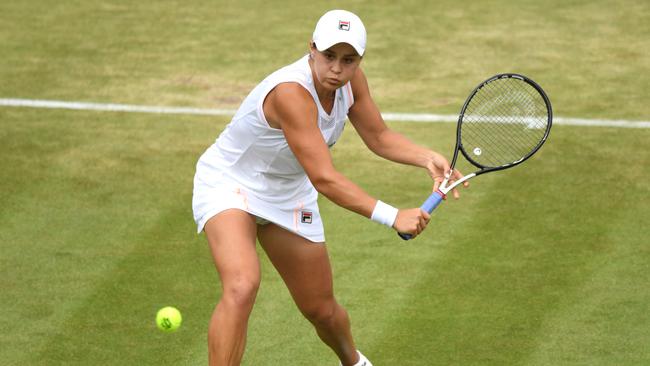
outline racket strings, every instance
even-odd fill
[[[532,87],[528,89],[519,88],[515,90],[509,89],[505,89],[505,85],[496,85],[499,89],[490,90],[487,92],[478,94],[479,98],[478,102],[482,103],[481,108],[488,104],[493,110],[477,122],[481,122],[494,123],[502,132],[511,133],[510,138],[516,138],[512,133],[517,133],[525,138],[530,136],[525,129],[518,128],[518,126],[524,125],[529,129],[537,129],[543,135],[546,124],[546,110],[544,104],[535,103],[535,96],[542,103],[544,102],[535,91],[535,94],[531,94]],[[543,108],[537,111],[535,106],[540,106]]]
[[[461,127],[461,143],[465,152],[476,162],[485,167],[497,167],[510,164],[524,158],[534,150],[544,137],[548,122],[547,106],[544,100],[534,87],[519,79],[508,78],[494,80],[477,91],[470,101],[465,110]]]

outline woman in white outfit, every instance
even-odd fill
[[[360,67],[366,44],[366,31],[360,19],[349,11],[335,10],[324,14],[317,23],[307,55],[267,77],[246,98],[230,123],[198,161],[194,184],[193,209],[199,232],[205,231],[222,284],[222,296],[211,318],[208,337],[210,366],[240,365],[244,350],[248,321],[260,282],[260,266],[255,247],[257,239],[286,284],[300,311],[314,326],[318,335],[336,354],[344,366],[372,364],[356,349],[351,333],[348,315],[335,299],[332,287],[332,274],[317,200],[318,192],[336,204],[401,232],[417,236],[427,225],[430,216],[418,208],[399,210],[372,197],[334,168],[329,151],[339,137],[348,118],[370,150],[388,160],[424,168],[433,179],[435,190],[450,169],[448,161],[438,153],[417,145],[387,127],[370,95],[365,75]],[[453,177],[457,180],[462,175],[454,170]]]

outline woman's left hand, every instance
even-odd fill
[[[430,160],[426,167],[430,176],[434,182],[433,191],[438,190],[445,178],[448,178],[447,187],[463,177],[463,174],[459,171],[455,169],[452,171],[449,163],[445,157],[438,153],[433,152]],[[453,188],[452,194],[455,199],[458,199],[460,195],[457,189]],[[469,183],[467,181],[462,183],[464,187],[468,187]]]

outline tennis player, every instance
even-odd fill
[[[347,312],[336,300],[333,293],[332,275],[317,198],[319,193],[338,205],[398,231],[416,236],[424,230],[429,220],[429,214],[417,208],[397,209],[371,196],[335,169],[329,150],[341,134],[348,118],[369,149],[377,155],[392,161],[424,168],[434,181],[434,189],[442,182],[444,174],[450,170],[448,161],[440,154],[415,144],[386,126],[370,94],[367,80],[360,66],[366,47],[366,30],[360,18],[348,11],[334,10],[326,13],[317,22],[307,55],[273,73],[261,82],[245,99],[230,123],[198,161],[194,181],[193,210],[199,233],[204,230],[220,277],[223,292],[210,321],[208,336],[210,366],[239,365],[244,352],[248,321],[260,282],[260,265],[255,247],[257,239],[284,281],[300,311],[313,325],[320,339],[334,351],[343,366],[372,364],[356,349]],[[453,178],[458,179],[462,176],[455,170]]]

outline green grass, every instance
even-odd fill
[[[363,63],[381,110],[396,112],[457,113],[467,93],[477,82],[496,72],[513,71],[533,76],[549,93],[557,116],[646,120],[650,66],[650,5],[643,1],[501,1],[460,5],[451,1],[312,3],[177,1],[50,2],[31,0],[0,4],[0,97],[178,106],[234,108],[262,76],[304,54],[315,19],[327,8],[344,7],[360,13],[369,31],[369,48]],[[643,149],[650,136],[648,130],[556,126],[547,145],[529,163],[509,171],[476,179],[458,202],[444,202],[426,233],[413,242],[403,243],[393,232],[321,199],[338,298],[350,312],[358,346],[378,365],[646,365],[650,363],[650,290],[648,235],[650,156]],[[0,112],[0,303],[0,357],[2,365],[206,365],[206,324],[219,295],[219,281],[203,236],[196,235],[191,213],[192,176],[196,159],[226,125],[228,118],[50,110],[1,107]],[[263,282],[252,318],[244,365],[334,365],[338,362],[296,310],[284,285],[262,252]],[[336,167],[370,193],[400,207],[419,205],[430,188],[425,173],[384,162],[368,153],[350,126],[333,151]],[[453,124],[390,123],[392,127],[416,141],[446,153],[453,149]],[[157,308],[176,305],[184,314],[184,326],[175,334],[159,333],[153,322]]]

